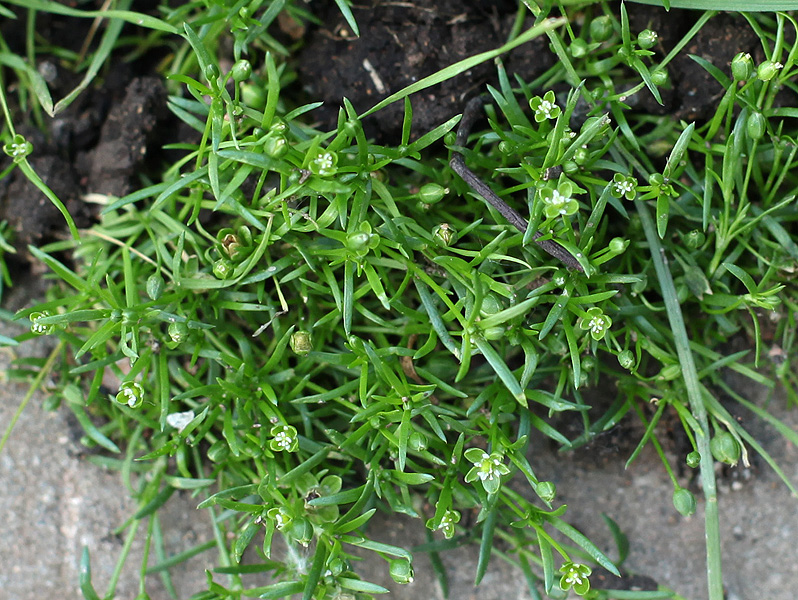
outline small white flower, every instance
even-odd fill
[[[617,194],[624,196],[623,195],[634,190],[634,186],[629,180],[623,180],[625,181],[615,182],[614,186]]]
[[[568,573],[566,577],[566,582],[574,586],[582,584],[583,579],[578,571],[573,570]]]
[[[185,429],[185,428],[193,419],[195,415],[192,410],[182,412],[167,414],[166,420],[167,424],[181,432]]]

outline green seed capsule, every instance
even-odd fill
[[[208,64],[204,70],[204,74],[207,80],[213,85],[215,85],[220,74],[218,67],[214,64]]]
[[[534,489],[536,494],[544,501],[549,503],[553,501],[556,495],[556,488],[555,484],[549,481],[541,481],[536,484]]]
[[[695,513],[697,505],[695,497],[690,491],[684,488],[678,487],[674,490],[673,497],[673,505],[680,514],[684,516],[690,516]]]
[[[433,228],[432,235],[435,242],[444,247],[449,246],[455,242],[457,238],[457,231],[447,223],[443,223]]]
[[[731,63],[731,71],[735,81],[746,81],[753,75],[753,61],[751,55],[745,52],[739,52],[733,59]]]
[[[273,158],[280,158],[288,152],[289,148],[286,138],[282,135],[278,134],[276,135],[270,135],[265,139],[263,148],[265,154]]]
[[[489,327],[483,330],[482,334],[485,339],[491,341],[496,341],[503,338],[506,334],[506,330],[505,327],[499,326],[492,326],[494,327]]]
[[[757,67],[757,78],[763,81],[769,81],[775,77],[778,72],[784,66],[780,63],[769,60],[766,60]]]
[[[245,59],[239,59],[233,66],[231,70],[231,75],[234,81],[238,83],[249,79],[252,73],[252,67],[250,62]]]
[[[405,558],[390,559],[389,573],[393,580],[400,584],[405,584],[412,583],[414,579],[414,572],[410,561]]]
[[[158,300],[162,294],[165,286],[164,278],[158,273],[153,273],[148,278],[146,282],[146,293],[151,300]]]
[[[624,350],[618,354],[617,358],[620,366],[625,369],[630,370],[634,367],[635,363],[634,354],[629,350]]]
[[[168,327],[168,334],[171,340],[176,344],[178,344],[186,340],[189,336],[189,329],[185,322],[171,322]]]
[[[651,80],[654,85],[659,86],[663,86],[667,83],[668,79],[668,73],[666,69],[662,68],[651,72]]]
[[[225,259],[219,259],[214,263],[213,268],[213,273],[218,279],[225,280],[231,277],[233,273],[233,265],[229,260]]]
[[[408,446],[411,450],[418,451],[424,451],[428,446],[428,439],[426,435],[420,432],[412,432],[408,439]]]
[[[241,86],[241,100],[244,105],[257,110],[262,110],[265,106],[267,96],[265,90],[261,86],[251,83],[246,83]]]
[[[706,235],[701,231],[697,229],[693,229],[687,233],[682,237],[683,242],[688,249],[695,250],[699,248],[703,245],[706,240]]]
[[[758,140],[763,137],[766,129],[766,121],[764,115],[760,112],[752,112],[748,117],[746,123],[746,131],[749,137],[753,140]]]
[[[419,200],[425,204],[431,205],[440,201],[449,191],[448,189],[436,183],[427,183],[420,188],[418,194]]]
[[[700,453],[697,451],[692,451],[687,455],[686,460],[686,464],[691,468],[695,468],[699,466],[700,462]]]
[[[727,431],[722,431],[714,436],[710,441],[710,449],[714,458],[719,461],[733,466],[738,463],[741,453],[741,449],[739,444],[732,434]]]
[[[648,29],[642,31],[638,34],[637,41],[639,46],[643,49],[649,49],[656,45],[658,39],[658,35],[655,31]]]
[[[302,329],[293,333],[290,339],[290,347],[294,353],[301,356],[305,356],[313,350],[313,345],[311,333]]]
[[[589,27],[590,38],[595,42],[603,42],[609,39],[613,33],[613,26],[612,19],[606,15],[602,15],[592,20]]]

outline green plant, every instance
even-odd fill
[[[585,443],[632,412],[647,428],[629,462],[651,441],[674,483],[674,507],[685,516],[695,511],[695,497],[678,484],[655,429],[666,409],[678,417],[693,449],[685,462],[700,469],[706,501],[710,599],[722,598],[713,459],[746,462],[748,447],[760,453],[795,490],[768,455],[717,399],[718,388],[734,395],[717,373],[723,366],[771,388],[774,380],[758,371],[763,343],[777,343],[791,357],[798,301],[787,283],[798,255],[789,231],[795,222],[795,109],[774,105],[779,86],[795,91],[796,49],[785,41],[796,23],[786,14],[745,16],[766,47],[769,62],[755,70],[738,61],[733,77],[694,57],[727,90],[708,122],[690,125],[628,112],[624,99],[641,90],[659,99],[668,63],[713,14],[705,13],[672,53],[655,63],[652,32],[633,36],[623,5],[618,18],[603,4],[587,11],[579,32],[569,13],[554,20],[534,3],[519,6],[519,24],[530,11],[537,22],[500,48],[457,63],[385,99],[362,116],[345,100],[334,131],[320,133],[303,120],[319,103],[293,106],[285,88],[293,78],[285,49],[265,31],[282,7],[303,15],[292,3],[235,5],[193,2],[144,21],[158,36],[180,32],[179,47],[168,66],[171,111],[202,136],[197,144],[179,144],[185,155],[154,181],[122,198],[107,198],[99,226],[29,252],[50,269],[56,281],[44,301],[17,314],[32,327],[16,341],[47,333],[60,341],[45,369],[59,373],[53,397],[77,415],[89,444],[115,454],[94,459],[124,472],[147,472],[135,486],[139,520],[153,521],[175,489],[191,489],[211,513],[220,564],[203,598],[242,596],[322,598],[387,591],[355,573],[351,548],[364,548],[383,556],[392,579],[404,584],[414,577],[410,551],[369,539],[368,522],[378,508],[421,518],[444,538],[425,547],[433,556],[455,542],[481,544],[475,582],[482,579],[492,555],[517,563],[534,594],[569,590],[591,597],[589,561],[617,573],[616,564],[569,523],[552,484],[538,479],[526,451],[532,435],[548,436],[567,450]],[[501,63],[486,108],[489,130],[454,135],[458,115],[412,139],[412,95],[540,35],[548,35],[559,62],[534,81],[510,80]],[[366,139],[361,120],[396,99],[405,102],[400,144],[380,145]],[[529,218],[508,225],[500,208],[448,165],[458,154],[499,202],[524,206]],[[16,134],[4,95],[4,148],[20,168],[31,149]],[[609,379],[617,383],[618,397],[598,412],[587,404],[583,393]],[[51,113],[37,79],[6,52],[5,60]],[[555,424],[570,413],[582,424],[582,435],[569,440]],[[754,351],[723,355],[723,344],[734,336],[747,336]],[[796,402],[795,377],[787,361],[773,372]],[[243,576],[255,570],[271,571],[274,583],[246,589]],[[546,242],[565,250],[571,264],[539,251]],[[292,552],[272,555],[273,536],[281,535]],[[111,50],[102,44],[89,63],[99,68]],[[32,8],[64,14],[65,7],[40,0]],[[528,483],[527,495],[506,484],[515,475]],[[764,315],[777,317],[766,339],[759,322]],[[142,567],[142,573],[165,571],[174,561]],[[133,12],[105,12],[106,17],[137,21]],[[89,574],[81,583],[85,597],[96,597]],[[458,523],[471,511],[478,526],[467,530]],[[119,384],[110,394],[102,387],[110,376]],[[655,140],[665,153],[647,152]],[[656,398],[653,415],[643,407]]]

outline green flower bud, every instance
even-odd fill
[[[224,440],[220,439],[213,443],[208,450],[207,453],[208,458],[213,462],[217,463],[224,462],[229,456],[230,452],[228,443]]]
[[[251,63],[245,59],[240,59],[232,66],[231,73],[232,77],[235,82],[239,83],[250,78],[252,71]]]
[[[753,61],[751,55],[745,52],[740,52],[732,59],[731,66],[732,75],[735,81],[746,81],[753,75]]]
[[[357,232],[347,235],[346,247],[354,252],[365,254],[369,248],[373,234],[362,232]]]
[[[764,115],[760,112],[756,111],[749,114],[746,123],[746,131],[749,137],[753,140],[758,140],[762,138],[766,129],[766,121]]]
[[[204,69],[204,74],[207,80],[215,87],[218,78],[220,74],[218,67],[214,64],[208,64]]]
[[[686,457],[686,464],[691,468],[695,468],[699,466],[700,462],[700,453],[697,451],[691,451]]]
[[[290,340],[290,347],[294,353],[301,356],[305,356],[313,350],[312,336],[307,330],[300,330],[292,333]]]
[[[667,83],[669,78],[667,70],[664,68],[653,70],[650,75],[652,83],[657,86],[663,86]]]
[[[269,131],[272,133],[284,133],[288,130],[288,126],[285,121],[284,121],[278,117],[275,117],[270,126],[269,124]]]
[[[590,24],[589,29],[590,38],[595,42],[603,42],[609,39],[613,34],[614,30],[611,16],[603,15],[593,19]]]
[[[414,572],[410,561],[405,558],[389,559],[389,573],[393,580],[400,584],[406,584],[411,583],[414,579]]]
[[[267,95],[262,86],[252,83],[246,83],[241,86],[240,95],[242,103],[247,106],[256,110],[261,110],[265,107]]]
[[[412,432],[408,439],[408,447],[415,451],[421,451],[425,450],[428,446],[428,440],[426,435],[420,432]]]
[[[757,69],[757,78],[762,81],[771,81],[783,67],[782,63],[766,60],[759,65]]]
[[[701,247],[704,243],[706,239],[705,234],[701,231],[697,229],[694,229],[683,235],[682,240],[686,247],[691,250],[695,250]]]
[[[491,341],[495,341],[501,339],[505,336],[506,332],[506,328],[502,326],[494,326],[483,329],[482,336],[487,340]]]
[[[612,254],[616,255],[624,252],[628,246],[630,242],[622,238],[616,237],[610,240],[608,247]]]
[[[418,194],[419,200],[425,204],[431,205],[440,201],[445,195],[449,193],[449,190],[436,183],[427,183],[420,188]]]
[[[677,364],[669,364],[662,368],[659,375],[660,378],[666,381],[671,381],[681,377],[682,371],[681,365]]]
[[[168,327],[168,334],[171,340],[176,344],[182,343],[184,341],[189,338],[189,328],[185,322],[171,322]]]
[[[227,259],[222,258],[216,261],[213,265],[213,273],[218,279],[225,280],[231,277],[233,273],[233,266],[231,262]]]
[[[562,165],[563,172],[568,174],[572,174],[578,171],[579,167],[577,163],[573,160],[565,160]]]
[[[681,515],[686,517],[694,514],[696,510],[697,505],[695,497],[690,491],[684,488],[678,487],[674,490],[672,502],[675,508]]]
[[[347,570],[347,566],[346,561],[340,558],[333,558],[328,564],[328,568],[332,576],[336,577],[340,575]],[[354,600],[354,596],[352,596],[352,600]]]
[[[570,48],[571,55],[575,58],[580,58],[586,56],[588,53],[588,48],[587,43],[583,40],[578,38],[572,41],[569,48]]]
[[[573,156],[573,160],[577,165],[582,166],[589,160],[590,156],[589,151],[585,148],[578,148],[575,152]]]
[[[432,235],[435,242],[440,246],[447,247],[455,243],[457,238],[457,231],[447,223],[443,223],[433,228]]]
[[[162,294],[165,286],[164,278],[158,272],[150,275],[146,282],[146,293],[151,300],[158,300]]]
[[[286,137],[280,134],[270,135],[265,138],[263,145],[263,150],[265,154],[273,158],[281,158],[289,151],[289,146]]]
[[[503,140],[498,145],[498,150],[504,155],[511,155],[515,153],[517,149],[515,145]]]
[[[727,431],[721,431],[714,436],[710,441],[710,449],[714,458],[719,461],[733,466],[738,463],[741,453],[740,445],[731,433]]]
[[[275,425],[270,431],[272,438],[269,445],[270,449],[276,452],[280,452],[284,451],[291,452],[295,452],[298,448],[299,442],[298,437],[298,433],[295,427],[288,425]]]
[[[620,366],[625,369],[630,370],[635,366],[635,358],[633,353],[629,350],[624,350],[618,354],[617,358]]]
[[[538,482],[535,486],[535,493],[545,502],[549,503],[553,501],[556,495],[556,487],[554,483],[549,481]]]
[[[638,34],[637,41],[639,46],[643,49],[649,49],[656,45],[658,39],[658,35],[655,31],[648,29],[642,31]]]
[[[313,537],[313,528],[309,520],[304,517],[298,517],[293,519],[287,531],[288,536],[298,543],[304,546],[307,546]]]

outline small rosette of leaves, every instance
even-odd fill
[[[503,463],[503,457],[499,452],[494,452],[490,454],[478,448],[469,448],[464,454],[466,459],[473,463],[474,465],[465,477],[466,484],[479,480],[482,484],[486,492],[490,495],[495,494],[499,489],[501,485],[501,477],[510,473],[509,467]]]
[[[530,107],[534,112],[535,121],[539,123],[544,121],[556,119],[561,113],[561,109],[556,103],[555,95],[553,91],[549,90],[542,97],[536,96],[530,99],[529,103]]]
[[[559,584],[563,591],[567,591],[571,589],[578,595],[583,596],[589,591],[590,587],[589,577],[592,573],[592,569],[586,565],[575,563],[568,561],[559,570],[562,574]]]

